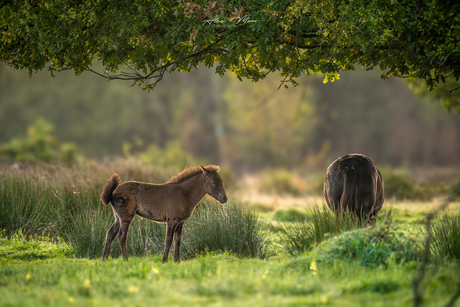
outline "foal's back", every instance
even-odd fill
[[[118,186],[114,191],[112,195],[112,200],[115,206],[119,206],[123,211],[127,211],[130,214],[137,214],[142,217],[158,222],[165,223],[174,213],[174,211],[178,211],[176,207],[180,204],[180,194],[174,186],[170,184],[154,184],[132,181],[128,181]]]

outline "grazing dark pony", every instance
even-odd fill
[[[221,178],[217,172],[221,169],[217,166],[210,165],[206,167],[200,166],[186,169],[166,183],[162,184],[154,184],[131,181],[121,184],[121,180],[118,174],[114,174],[105,185],[101,197],[102,202],[106,205],[111,202],[115,217],[115,222],[107,233],[102,259],[107,259],[110,252],[111,245],[117,234],[124,260],[128,260],[126,243],[128,231],[135,214],[159,223],[167,223],[167,228],[163,258],[163,262],[167,261],[170,248],[174,237],[175,244],[174,251],[174,261],[181,261],[179,252],[181,240],[181,234],[184,223],[192,214],[199,201],[207,194],[213,197],[221,203],[225,203],[227,199]]]
[[[324,185],[324,196],[327,204],[330,209],[337,214],[344,211],[352,212],[361,222],[363,221],[367,224],[373,224],[378,213],[382,207],[384,202],[384,185],[382,177],[373,160],[362,154],[350,154],[341,157],[334,161],[327,169]]]

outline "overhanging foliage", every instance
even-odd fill
[[[318,0],[282,1],[228,0],[212,1],[88,0],[19,0],[0,2],[0,60],[17,69],[40,70],[46,67],[50,72],[73,69],[77,75],[86,70],[92,71],[106,78],[128,80],[147,89],[152,89],[167,71],[188,71],[202,62],[207,66],[214,66],[220,75],[230,70],[240,78],[247,78],[257,81],[270,72],[279,71],[286,82],[294,82],[299,75],[317,72],[326,73],[325,81],[337,79],[340,70],[353,70],[356,63],[370,69],[377,68],[382,71],[382,79],[392,75],[402,77],[413,76],[424,79],[429,89],[445,81],[448,76],[458,81],[460,74],[460,4],[456,1],[364,0],[350,1]],[[91,64],[99,59],[105,67],[105,71],[94,71]]]

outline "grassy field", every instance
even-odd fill
[[[155,182],[164,181],[168,174],[139,167],[135,164],[111,165],[87,165],[82,169],[55,168],[2,171],[0,184],[0,306],[298,306],[414,306],[413,281],[419,274],[426,255],[423,248],[426,232],[422,221],[436,203],[388,201],[376,226],[364,229],[345,217],[336,220],[323,206],[307,206],[308,210],[232,202],[222,207],[214,205],[213,201],[205,200],[185,225],[181,263],[161,263],[165,226],[138,219],[134,223],[128,236],[130,261],[126,263],[119,258],[118,243],[114,242],[112,258],[104,262],[100,261],[105,233],[114,220],[110,208],[102,206],[98,198],[101,187],[108,178],[112,167],[117,168],[122,178]],[[445,306],[460,286],[459,245],[459,203],[453,203],[450,210],[433,222],[433,242],[426,270],[419,289],[422,294],[422,306]],[[458,301],[452,306],[460,306]]]
[[[369,269],[357,262],[343,261],[322,265],[307,254],[294,257],[275,257],[267,260],[240,258],[227,254],[209,254],[176,264],[171,262],[163,264],[159,255],[131,258],[129,262],[123,262],[120,258],[103,262],[98,259],[77,259],[69,255],[69,247],[64,243],[53,244],[21,238],[9,239],[3,238],[1,242],[0,299],[2,306],[60,306],[65,305],[88,306],[145,306],[149,305],[188,306],[198,305],[221,306],[325,306],[329,305],[344,306],[412,306],[412,282],[417,270],[417,263],[396,264],[392,263]],[[432,266],[424,284],[424,306],[443,306],[455,291],[459,276],[458,267],[455,263],[448,262],[438,267]]]

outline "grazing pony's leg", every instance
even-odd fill
[[[114,223],[111,228],[107,231],[106,240],[102,257],[102,261],[103,260],[107,259],[110,252],[111,246],[113,241],[118,233],[120,229],[120,222],[118,216],[115,214],[116,219]]]
[[[169,252],[173,239],[173,234],[177,225],[175,222],[168,222],[167,225],[167,230],[165,240],[165,248],[162,259],[163,262],[167,262],[168,260],[168,256]]]
[[[179,262],[180,262],[180,250],[181,238],[181,234],[184,223],[183,221],[176,226],[174,234],[174,240],[175,244],[174,251],[174,261]]]

